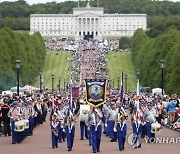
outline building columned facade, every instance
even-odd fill
[[[30,19],[30,34],[33,34],[35,32],[40,32],[42,36],[63,36],[72,37],[76,39],[82,39],[86,37],[91,37],[95,39],[101,39],[109,37],[119,37],[124,36],[131,37],[137,29],[142,28],[140,29],[146,30],[147,28],[147,15],[145,14],[106,14],[104,13],[104,9],[101,7],[92,7],[88,6],[86,7],[81,7],[73,8],[73,14],[31,14]]]

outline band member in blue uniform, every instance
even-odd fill
[[[143,138],[147,135],[146,126],[146,121],[144,115],[144,114],[147,109],[146,103],[145,100],[142,100],[140,104],[140,111],[142,114],[141,120],[142,124],[142,133],[141,137]]]
[[[151,124],[155,122],[156,122],[157,113],[155,109],[153,109],[152,104],[153,103],[148,102],[147,107],[148,105],[148,110],[146,110],[145,115],[144,114],[146,121],[146,127],[148,139],[150,141],[148,141],[150,144],[151,140],[153,142],[155,135],[155,134],[151,132]]]
[[[14,144],[18,142],[20,142],[18,135],[17,131],[16,133],[15,130],[15,122],[19,120],[20,116],[20,113],[17,107],[18,103],[18,102],[15,101],[12,103],[13,107],[9,110],[8,115],[9,116],[11,120],[11,124],[12,138],[12,144]]]
[[[115,123],[115,122],[117,114],[117,110],[116,105],[114,101],[113,100],[110,104],[111,108],[108,113],[107,120],[106,118],[106,123],[108,123],[108,128],[110,133],[111,141],[112,142],[118,141],[117,140],[117,132],[114,132],[113,127],[114,129]]]
[[[88,119],[89,105],[86,105],[86,102],[84,100],[80,100],[80,104],[81,102],[79,113],[80,111],[79,115],[80,119],[80,139],[83,140],[85,135],[86,139],[88,139],[88,135],[87,124]]]
[[[75,127],[75,119],[71,110],[69,109],[68,108],[67,113],[65,119],[65,125],[66,123],[65,130],[67,141],[67,145],[68,151],[72,151],[74,141]]]
[[[123,107],[119,107],[119,108],[116,118],[116,127],[114,131],[117,131],[117,136],[119,149],[120,151],[124,150],[124,147],[126,138],[127,130],[126,121],[127,115]]]
[[[51,129],[51,133],[52,145],[53,150],[54,148],[58,148],[58,128],[59,124],[58,120],[57,115],[55,112],[52,117],[52,120],[50,125]]]
[[[28,110],[29,116],[29,136],[33,135],[34,121],[34,115],[35,113],[34,108],[31,102],[29,101],[25,102],[28,104],[28,108],[29,112]]]
[[[58,101],[57,105],[58,105],[57,109],[56,110],[58,117],[59,122],[58,137],[58,142],[62,142],[63,137],[65,137],[63,135],[64,131],[63,133],[64,125],[64,119],[65,117],[64,112],[62,108],[63,106],[62,107],[62,102]]]
[[[140,109],[136,107],[138,106],[134,106],[133,108],[132,119],[132,124],[133,134],[135,138],[133,146],[133,148],[141,148],[141,141],[142,131],[142,127],[141,118],[142,116],[139,110]]]
[[[93,153],[100,152],[100,144],[101,140],[102,128],[101,123],[102,125],[102,116],[103,118],[102,112],[98,109],[92,108],[92,110],[90,114],[89,115],[88,120],[88,124],[90,127],[91,134],[92,140],[92,149]]]
[[[109,101],[107,99],[105,105],[104,103],[102,108],[103,116],[104,129],[103,133],[107,135],[105,136],[109,136],[108,123],[107,125],[108,121],[107,122],[106,124],[106,118],[107,120],[108,113],[110,109],[109,105]]]

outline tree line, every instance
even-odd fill
[[[25,33],[20,33],[12,31],[10,28],[5,27],[1,29],[0,30],[0,82],[0,91],[6,90],[12,88],[10,87],[16,86],[16,75],[15,60],[20,59],[20,86],[23,86],[28,83],[28,84],[32,84],[33,83],[35,78],[39,75],[39,71],[42,67],[44,64],[46,53],[44,42],[44,41],[38,32],[30,36],[29,34]]]
[[[140,80],[141,86],[145,86],[145,87],[149,86],[153,88],[161,87],[161,75],[160,62],[162,59],[165,60],[164,77],[164,82],[165,92],[169,94],[174,94],[172,93],[180,94],[180,68],[179,70],[180,64],[180,31],[177,30],[175,26],[170,26],[170,27],[166,29],[163,33],[154,38],[150,38],[144,31],[140,29],[136,31],[131,41],[132,41],[132,56],[135,67],[140,69]]]
[[[27,2],[23,0],[19,0],[15,2],[4,2],[0,3],[0,28],[7,26],[13,29],[14,30],[29,30],[30,27],[29,22],[30,22],[29,18],[30,14],[56,14],[60,13],[67,14],[72,13],[72,9],[78,5],[77,1],[69,1],[58,3],[54,2],[50,2],[43,4],[30,5],[26,3]],[[148,15],[148,27],[152,27],[162,21],[166,19],[173,16],[178,17],[180,16],[180,2],[163,1],[141,0],[99,0],[100,7],[104,7],[106,13],[144,13]],[[90,2],[92,7],[93,6],[97,6],[97,0],[95,0]],[[86,6],[86,2],[80,2],[80,6]]]

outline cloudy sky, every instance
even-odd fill
[[[31,4],[43,3],[55,1],[56,2],[63,2],[68,0],[65,0],[26,0],[28,4],[33,5]],[[0,0],[0,2],[7,1],[18,1],[16,0]],[[180,1],[180,0],[170,0],[175,2],[177,1]],[[70,1],[78,1],[76,0],[69,0]]]

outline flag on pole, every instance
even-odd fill
[[[70,87],[69,85],[70,89],[70,98],[69,109],[72,110],[72,77],[70,80]]]
[[[122,72],[121,81],[120,94],[120,100],[122,103],[123,99],[124,87],[124,72]]]
[[[137,79],[137,96],[139,96],[139,79]]]

